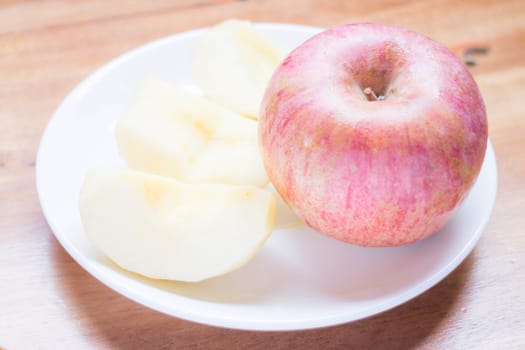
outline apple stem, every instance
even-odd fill
[[[368,87],[364,89],[363,92],[366,96],[369,102],[370,101],[379,101],[384,99],[384,96],[380,96],[378,97],[373,90],[369,87]]]

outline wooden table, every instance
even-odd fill
[[[335,1],[269,0],[261,1],[191,0],[149,2],[137,0],[111,1],[26,1],[4,0],[0,6],[0,348],[11,349],[121,348],[154,349],[163,348],[286,349],[298,348],[325,349],[398,349],[416,348],[439,349],[496,349],[525,348],[525,108],[525,1],[450,1],[440,0],[407,2],[398,0]],[[377,21],[401,25],[429,35],[460,53],[466,46],[479,45],[491,49],[487,55],[475,57],[476,64],[471,70],[484,96],[488,111],[490,136],[498,159],[499,183],[497,202],[491,219],[478,245],[466,260],[442,282],[416,299],[385,313],[354,323],[310,331],[261,333],[214,328],[169,317],[132,302],[99,283],[69,257],[54,237],[41,212],[35,189],[35,157],[40,137],[48,120],[68,91],[103,63],[128,50],[154,39],[189,29],[207,26],[232,16],[257,21],[286,22],[326,26],[358,21]]]

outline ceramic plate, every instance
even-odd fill
[[[433,286],[460,264],[476,244],[489,218],[496,195],[497,177],[495,157],[490,142],[481,173],[474,187],[449,224],[436,235],[412,245],[396,248],[361,248],[327,238],[305,227],[275,231],[254,259],[244,267],[232,273],[199,283],[188,283],[150,280],[122,270],[98,252],[86,238],[80,219],[77,204],[79,191],[86,169],[109,165],[124,166],[118,154],[113,134],[114,125],[123,112],[138,81],[144,76],[153,75],[176,84],[193,87],[189,71],[192,47],[204,30],[196,30],[171,36],[151,43],[129,52],[105,65],[77,86],[63,102],[49,122],[41,141],[37,162],[37,188],[43,211],[56,237],[73,258],[96,278],[123,295],[148,307],[173,316],[201,323],[232,328],[258,330],[294,330],[333,325],[357,320],[392,308],[418,295]],[[316,28],[283,24],[257,24],[256,28],[289,49],[296,46],[320,30]]]

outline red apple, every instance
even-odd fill
[[[265,168],[274,186],[289,206],[312,228],[336,239],[364,246],[397,246],[420,240],[440,230],[446,223],[474,183],[483,162],[487,141],[487,119],[483,100],[475,81],[462,61],[444,46],[420,34],[394,26],[365,23],[339,26],[316,35],[294,50],[277,69],[268,86],[262,103],[259,124],[259,137]]]

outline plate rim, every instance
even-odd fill
[[[210,27],[205,27],[176,33],[154,40],[129,50],[110,60],[84,77],[62,100],[48,120],[38,145],[35,170],[36,186],[38,198],[44,217],[54,236],[73,259],[79,265],[96,279],[121,295],[141,305],[170,316],[206,325],[233,329],[261,331],[287,331],[312,329],[333,326],[351,322],[370,317],[394,308],[418,296],[436,285],[460,265],[471,252],[482,235],[491,217],[495,204],[498,182],[497,164],[492,143],[488,139],[483,166],[490,166],[493,170],[490,174],[493,178],[491,187],[486,197],[490,202],[487,215],[483,216],[471,237],[454,258],[450,260],[436,272],[412,286],[390,296],[383,301],[359,312],[350,314],[342,312],[334,315],[312,319],[304,319],[300,321],[260,321],[256,319],[250,320],[209,316],[181,309],[169,311],[155,300],[146,299],[141,294],[134,291],[121,284],[112,282],[96,264],[91,264],[88,260],[72,242],[67,239],[67,235],[60,234],[54,221],[49,214],[49,210],[43,197],[42,170],[41,162],[50,131],[66,114],[62,112],[94,84],[115,67],[125,63],[144,52],[174,40],[182,40],[189,36],[198,35]],[[255,27],[259,29],[304,31],[311,35],[324,29],[319,27],[288,23],[254,22]],[[195,299],[173,292],[178,298],[191,300]]]

